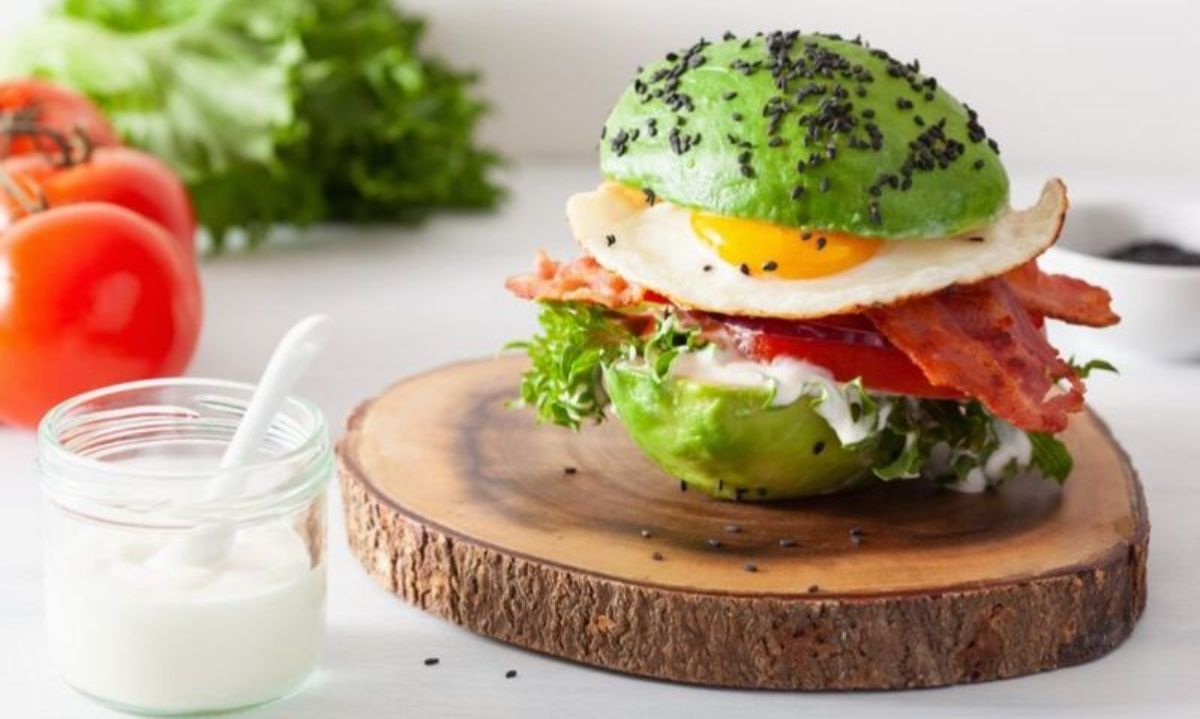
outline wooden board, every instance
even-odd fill
[[[515,358],[461,363],[401,382],[354,412],[338,451],[350,547],[373,577],[409,602],[479,633],[534,650],[611,669],[665,679],[718,686],[813,690],[924,687],[1009,677],[1089,661],[1113,649],[1129,634],[1144,607],[1148,520],[1141,487],[1124,454],[1094,414],[1079,415],[1064,437],[1076,459],[1076,471],[1062,490],[1047,481],[1013,481],[980,496],[947,492],[922,482],[900,482],[851,495],[782,504],[729,503],[684,491],[637,451],[616,421],[577,433],[535,425],[529,412],[507,409],[524,362]]]

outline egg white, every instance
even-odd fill
[[[800,319],[854,312],[936,292],[954,284],[967,284],[1000,275],[1038,256],[1057,240],[1069,204],[1063,181],[1054,178],[1046,183],[1036,205],[1021,211],[1010,210],[990,225],[954,237],[888,241],[867,261],[836,274],[809,279],[783,279],[761,274],[745,275],[724,260],[692,230],[690,210],[664,202],[649,206],[610,184],[570,197],[567,206],[568,219],[575,238],[598,263],[626,279],[663,295],[679,306],[724,314]]]

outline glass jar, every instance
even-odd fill
[[[326,487],[332,472],[332,448],[322,411],[307,401],[290,397],[275,418],[255,460],[238,469],[245,491],[233,497],[213,498],[208,487],[254,391],[253,385],[201,379],[162,379],[119,385],[80,395],[54,408],[39,428],[39,471],[46,500],[46,620],[51,656],[70,686],[122,710],[159,714],[229,710],[273,701],[296,690],[317,665],[324,635]],[[218,549],[202,559],[176,549],[199,542]]]

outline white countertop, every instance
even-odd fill
[[[879,717],[1085,716],[1090,717],[1200,716],[1200,615],[1197,573],[1200,497],[1200,424],[1194,407],[1200,398],[1200,366],[1125,363],[1121,377],[1095,376],[1089,398],[1133,457],[1145,483],[1152,523],[1148,607],[1132,637],[1112,654],[1088,665],[1020,679],[970,686],[908,692],[810,695],[701,689],[631,678],[533,654],[484,639],[407,606],[372,583],[347,550],[337,497],[331,505],[329,643],[323,669],[301,694],[257,712],[262,717],[642,717],[874,716]],[[318,401],[338,427],[352,406],[397,378],[463,357],[489,354],[509,339],[527,336],[535,326],[532,307],[508,297],[501,285],[503,277],[526,266],[535,248],[544,246],[562,256],[573,252],[561,211],[566,193],[595,183],[592,169],[546,166],[513,173],[513,198],[498,215],[441,218],[417,230],[319,230],[301,242],[249,255],[226,256],[206,262],[207,321],[192,375],[252,380],[279,335],[294,319],[314,310],[331,313],[340,336],[306,381],[302,391]],[[62,684],[47,661],[42,626],[39,494],[33,472],[35,438],[28,432],[0,429],[0,718],[113,716]],[[431,655],[441,659],[436,667],[422,665]],[[519,677],[505,680],[507,669],[517,669]]]

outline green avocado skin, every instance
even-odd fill
[[[988,224],[1007,208],[1009,181],[997,153],[966,107],[914,68],[856,43],[818,35],[797,35],[786,51],[789,61],[810,69],[829,62],[827,51],[845,60],[851,72],[797,74],[782,92],[770,68],[771,57],[779,57],[779,35],[715,43],[645,66],[617,102],[605,124],[600,150],[601,170],[606,179],[641,189],[649,188],[658,197],[684,207],[777,224],[890,239],[920,239],[962,233]],[[941,144],[935,139],[924,163],[911,144],[943,119]],[[687,53],[704,58],[674,78],[658,76],[689,60]],[[774,134],[769,133],[773,115],[763,113],[769,102],[786,108]],[[891,173],[898,185],[909,179],[908,189],[877,183]],[[740,63],[763,63],[748,75],[737,68]],[[877,149],[873,149],[867,123],[877,127]],[[946,142],[960,148],[955,157],[947,159]],[[830,118],[840,114],[846,118],[840,130]],[[919,161],[904,175],[905,164],[915,159]],[[812,137],[809,123],[821,130]]]
[[[728,387],[676,378],[659,379],[645,369],[618,364],[605,369],[605,386],[617,414],[635,443],[667,473],[716,498],[750,501],[776,500],[821,495],[854,488],[870,481],[871,452],[846,452],[829,426],[803,399],[783,407],[769,407],[770,394],[762,389]]]

